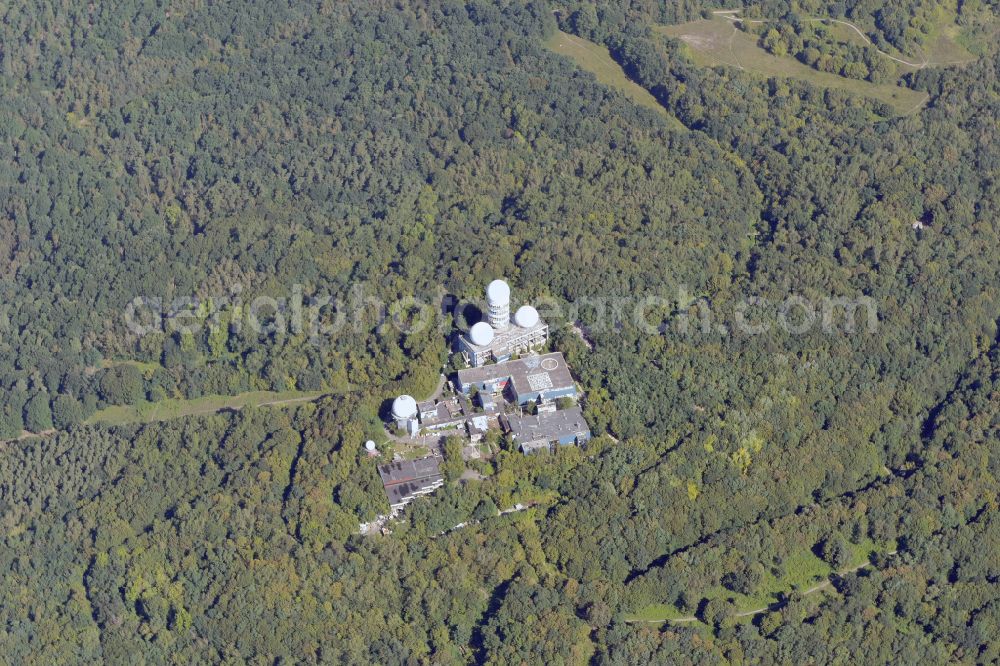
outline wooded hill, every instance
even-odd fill
[[[919,114],[897,119],[878,103],[790,80],[755,78],[737,70],[696,68],[646,22],[689,19],[706,6],[683,4],[685,17],[595,7],[589,33],[685,126],[678,130],[543,47],[558,23],[549,4],[432,1],[405,4],[133,3],[88,6],[56,2],[4,9],[0,111],[0,267],[3,436],[56,424],[70,432],[6,445],[0,460],[2,654],[19,663],[120,661],[139,653],[156,662],[595,663],[843,660],[859,654],[919,661],[990,661],[998,606],[995,557],[997,384],[999,95],[996,52],[962,68],[925,68],[902,82],[931,96]],[[286,295],[297,282],[306,293],[348,298],[356,285],[387,303],[434,292],[477,298],[485,276],[501,275],[532,301],[662,297],[667,305],[648,314],[658,332],[584,308],[579,314],[593,351],[553,315],[554,337],[586,390],[586,416],[598,437],[590,449],[531,459],[505,451],[482,470],[486,481],[447,487],[413,506],[388,537],[359,538],[356,525],[387,508],[370,461],[359,452],[387,398],[401,391],[428,393],[438,379],[452,322],[409,335],[374,316],[316,346],[304,334],[252,334],[228,325],[196,335],[131,335],[121,314],[136,296],[219,298],[241,284],[243,298]],[[257,390],[323,390],[351,384],[354,393],[283,412],[256,410],[109,429],[73,425],[101,405]],[[738,305],[755,296],[772,305],[755,311],[764,321],[792,294],[811,300],[866,297],[877,306],[876,329],[740,334]],[[837,581],[835,594],[794,595],[795,561],[834,567],[874,550],[873,566]],[[787,585],[793,598],[779,610],[737,622],[737,603]],[[686,625],[634,625],[623,621],[654,603],[699,619]],[[538,507],[504,517],[494,511],[529,499]],[[576,3],[559,14],[565,30],[575,30]],[[696,324],[710,305],[713,326]]]

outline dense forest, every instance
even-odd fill
[[[897,81],[929,96],[921,110],[899,118],[879,103],[792,80],[755,78],[735,68],[696,68],[650,24],[680,22],[721,6],[715,2],[203,2],[89,4],[43,0],[0,10],[0,189],[0,439],[56,429],[52,436],[5,442],[0,459],[0,652],[9,663],[185,662],[190,663],[756,663],[843,662],[986,663],[996,659],[1000,607],[996,478],[1000,461],[1000,224],[1000,89],[996,46],[966,67],[926,67]],[[392,324],[379,304],[477,298],[486,279],[503,275],[528,299],[552,304],[545,314],[585,393],[584,410],[596,437],[587,449],[529,458],[506,449],[478,467],[484,480],[450,484],[408,509],[388,535],[359,536],[358,525],[388,510],[377,473],[359,445],[377,430],[386,399],[403,390],[426,395],[438,378],[458,316],[418,330]],[[267,389],[344,389],[314,404],[192,417],[154,425],[80,426],[101,406]],[[773,2],[745,3],[749,16],[823,15],[857,20],[880,47],[911,51],[939,2]],[[317,341],[306,331],[246,327],[246,302],[289,295],[362,303],[347,326]],[[681,123],[633,104],[542,45],[558,27],[599,43]],[[739,304],[753,301],[755,320],[774,321],[789,298],[872,302],[876,320],[746,333]],[[125,315],[135,299],[190,299],[197,331],[134,332]],[[794,576],[802,561],[834,574],[829,589],[811,593]],[[651,606],[691,622],[632,622]],[[645,298],[658,303],[641,326],[627,307]],[[982,1],[962,10],[979,17],[996,6]],[[763,597],[767,611],[742,616],[751,601]],[[578,320],[587,342],[563,325]],[[496,515],[519,501],[530,510]]]

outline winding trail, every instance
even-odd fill
[[[860,28],[854,24],[849,22],[837,19],[809,18],[810,22],[824,21],[828,20],[832,22],[847,26],[855,31],[868,45],[872,47],[880,54],[892,60],[908,66],[914,67],[918,69],[922,69],[928,65],[929,61],[925,58],[922,63],[914,63],[894,56],[877,48],[874,44]]]
[[[811,22],[823,22],[827,21],[844,25],[850,28],[860,36],[868,46],[872,47],[878,53],[896,62],[918,69],[923,69],[929,65],[940,64],[961,64],[967,61],[960,61],[945,63],[933,63],[925,58],[922,62],[912,62],[892,55],[878,48],[858,26],[848,21],[826,17],[808,17],[803,20]],[[714,14],[734,23],[764,24],[770,22],[777,22],[781,19],[764,19],[754,20],[741,18],[733,15],[741,10],[733,10],[715,11]]]

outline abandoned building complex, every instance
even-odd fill
[[[577,389],[563,354],[557,351],[540,354],[536,351],[547,343],[549,328],[533,307],[526,305],[517,310],[511,322],[510,313],[510,287],[502,280],[493,280],[486,289],[487,320],[477,323],[458,339],[458,351],[469,367],[458,371],[449,396],[418,403],[411,395],[400,395],[391,403],[391,424],[413,439],[422,434],[440,436],[451,430],[464,434],[472,444],[480,443],[490,430],[498,429],[509,435],[516,447],[525,454],[555,451],[558,447],[582,445],[592,437],[580,407],[575,404],[564,405],[562,399],[576,399]],[[444,483],[439,466],[441,458],[433,455],[419,460],[397,461],[379,467],[379,472],[394,515],[414,498],[431,493]]]

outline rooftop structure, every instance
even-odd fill
[[[492,361],[501,362],[516,354],[520,354],[544,345],[548,338],[548,326],[540,318],[536,309],[530,306],[523,306],[515,313],[513,323],[510,316],[510,289],[507,283],[502,280],[493,280],[486,289],[486,298],[488,307],[487,320],[474,324],[466,335],[460,336],[460,349],[468,364],[476,368]]]
[[[472,345],[479,347],[487,347],[492,343],[495,337],[495,332],[490,324],[481,321],[473,325],[470,330],[468,338]]]
[[[489,429],[489,419],[485,416],[476,416],[469,420],[467,427],[470,439],[474,443],[481,441],[486,433]]]
[[[504,330],[510,323],[510,287],[505,281],[498,279],[491,282],[487,287],[486,294],[489,313],[489,326],[496,330]]]
[[[438,404],[433,400],[429,400],[417,403],[418,415],[421,421],[436,417],[438,412]]]
[[[486,414],[493,414],[499,411],[500,409],[496,401],[491,393],[483,391],[478,394],[477,398],[480,406]]]
[[[391,415],[397,426],[402,429],[407,429],[410,422],[417,418],[417,404],[414,398],[405,394],[397,397],[392,404]]]
[[[537,325],[540,319],[538,311],[533,307],[529,305],[522,305],[516,312],[514,316],[514,321],[517,326],[526,329],[530,329]]]
[[[579,406],[574,406],[566,409],[526,416],[511,415],[503,417],[506,422],[506,429],[511,432],[515,443],[523,453],[529,454],[544,450],[552,452],[557,446],[566,446],[582,444],[590,439],[591,433]]]
[[[546,401],[561,397],[576,397],[576,388],[562,353],[554,352],[549,354],[529,356],[511,361],[458,370],[458,390],[467,395],[471,393],[474,387],[477,391],[493,394],[508,392],[518,404],[525,404],[532,401]]]
[[[378,471],[391,507],[394,513],[398,511],[418,496],[426,495],[443,485],[444,479],[439,467],[442,460],[438,457],[433,456],[422,459],[405,461],[396,461],[386,465],[379,466]]]
[[[452,427],[460,427],[464,422],[466,417],[463,408],[456,398],[434,402],[428,401],[420,404],[420,424],[423,429],[434,430]]]

